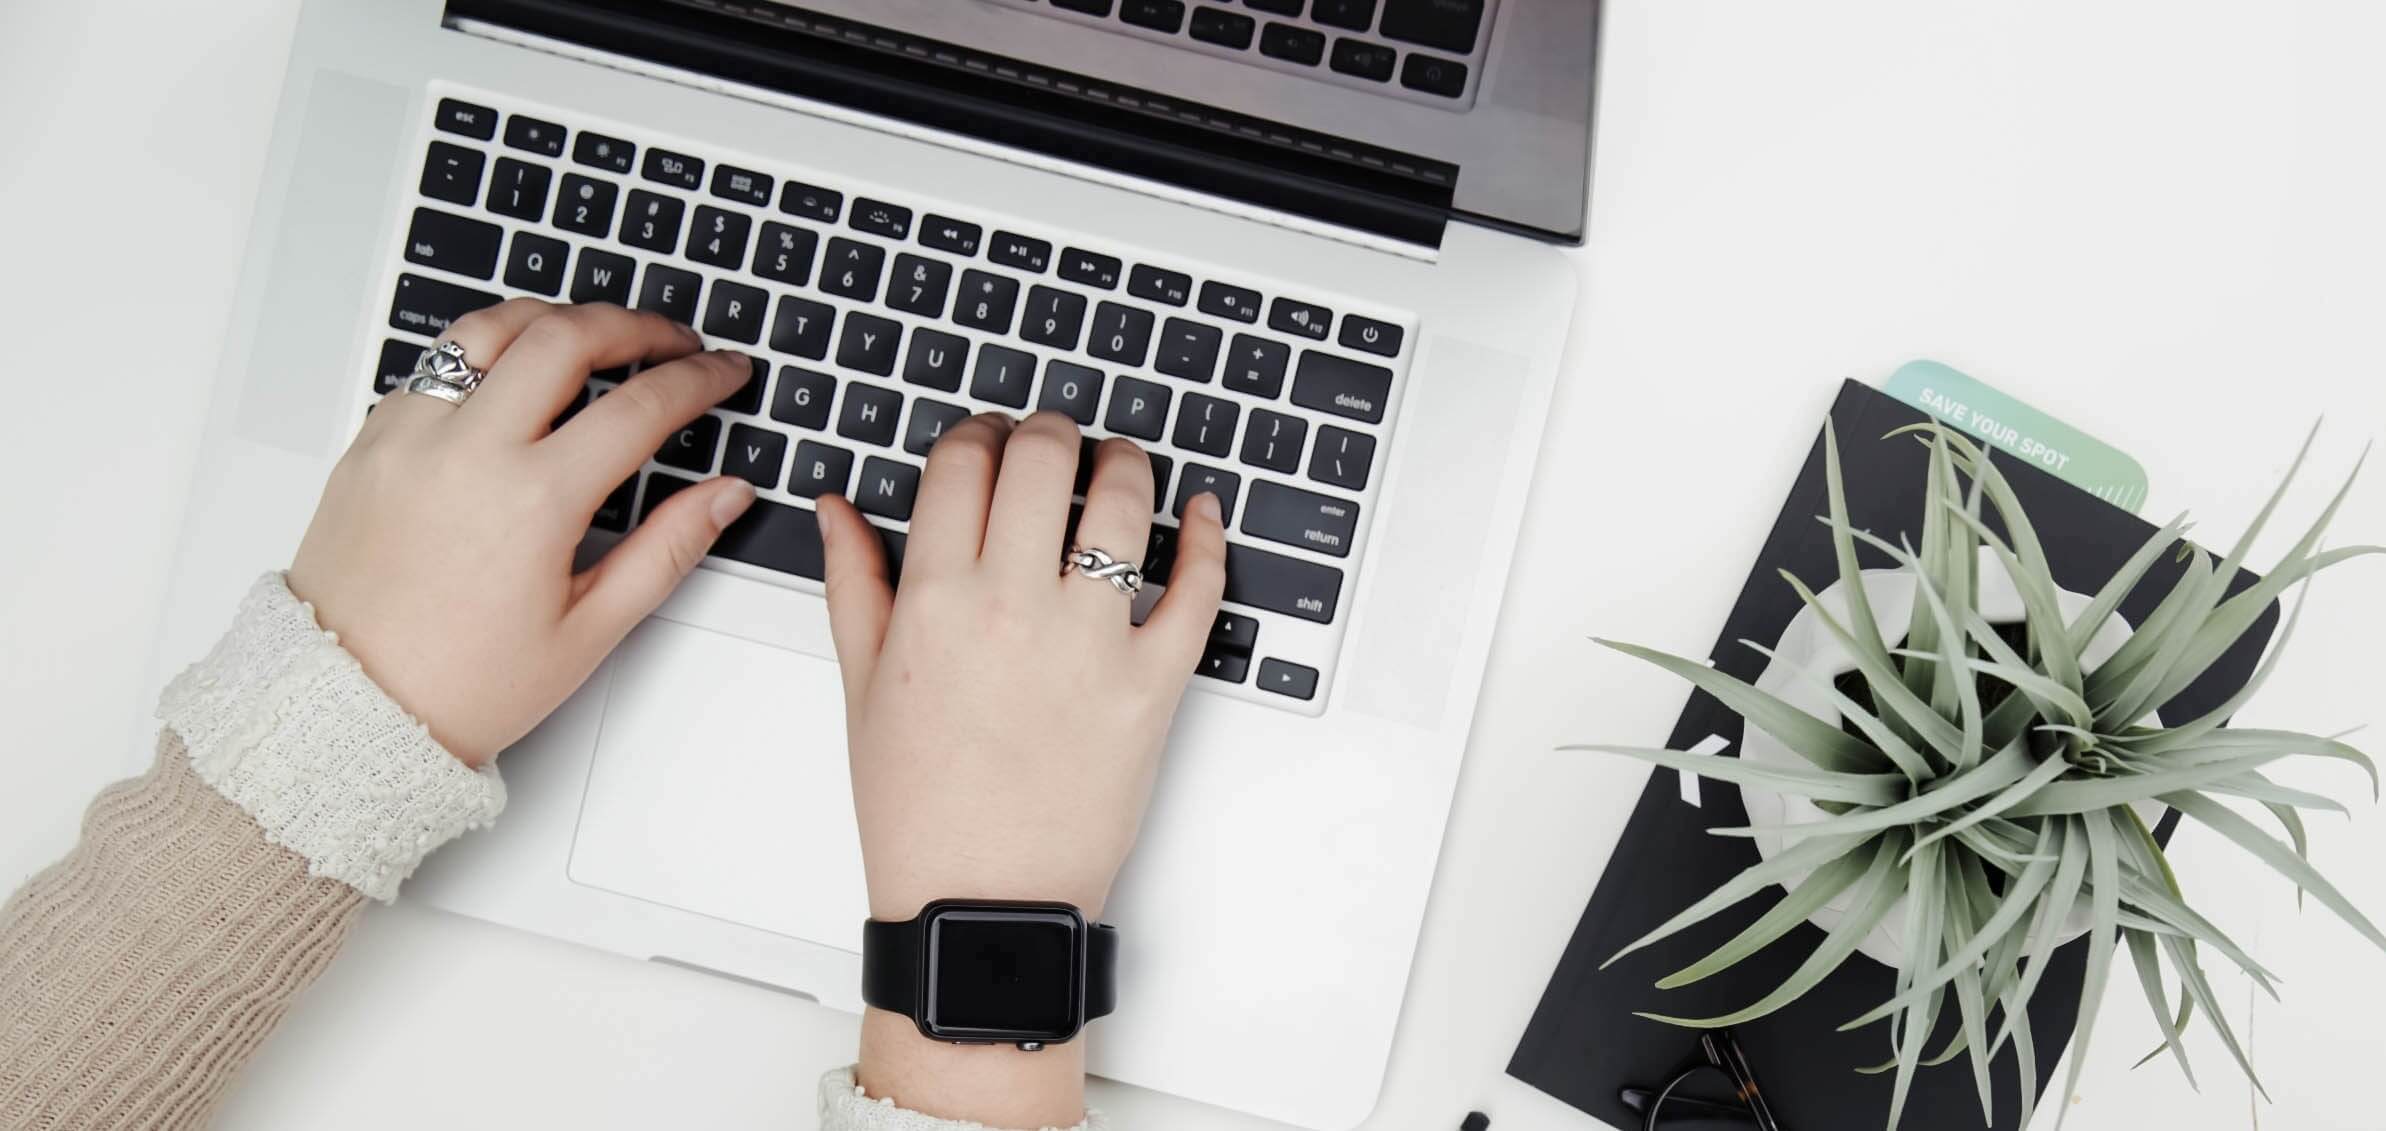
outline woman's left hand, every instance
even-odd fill
[[[564,307],[520,298],[458,319],[446,337],[489,376],[462,407],[422,395],[392,395],[376,407],[333,472],[287,578],[290,586],[393,699],[428,725],[433,736],[467,765],[478,766],[526,734],[577,688],[625,635],[665,599],[755,495],[745,480],[722,477],[676,493],[598,564],[574,574],[574,552],[598,507],[678,429],[744,384],[750,362],[737,352],[703,352],[695,331],[653,314],[602,305]],[[549,429],[594,371],[640,361],[650,366],[551,433]]]

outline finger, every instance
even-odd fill
[[[964,567],[975,564],[980,554],[1003,450],[1015,422],[999,413],[977,414],[948,429],[929,453],[911,520],[906,568]]]
[[[981,559],[989,567],[1015,578],[1057,576],[1080,446],[1077,427],[1067,415],[1047,410],[1032,415],[1014,429],[1006,445],[988,519]]]
[[[552,304],[532,298],[515,298],[475,311],[454,320],[440,339],[461,346],[467,364],[486,370],[500,358],[526,327],[553,308]],[[459,407],[429,395],[404,394],[402,384],[400,394],[387,397],[372,415],[384,418],[383,428],[404,428],[423,421],[444,418],[457,412]]]
[[[722,531],[749,507],[756,494],[751,484],[739,477],[723,476],[680,490],[653,509],[646,519],[587,572],[566,621],[600,655],[611,650],[632,628],[655,610],[703,559]]]
[[[551,308],[524,326],[489,369],[489,376],[467,406],[467,419],[524,438],[541,437],[595,370],[678,358],[702,349],[701,339],[693,329],[652,312],[632,311],[608,303]]]
[[[591,493],[590,500],[601,499],[646,462],[672,436],[713,405],[737,390],[751,373],[747,356],[731,350],[692,354],[644,371],[589,405],[539,446],[548,458],[561,462],[569,479]]]
[[[1226,579],[1226,542],[1217,497],[1206,492],[1194,497],[1185,508],[1176,557],[1164,593],[1138,633],[1163,669],[1189,676],[1195,668],[1217,617]]]
[[[893,592],[881,539],[856,508],[839,496],[825,495],[815,500],[824,546],[824,581],[832,638],[838,657],[850,715],[868,684],[882,646],[893,606]],[[918,561],[916,518],[913,542],[906,548],[906,568]]]
[[[1154,489],[1149,456],[1131,441],[1115,438],[1102,441],[1094,455],[1095,464],[1075,539],[1076,546],[1102,550],[1117,560],[1140,566],[1150,533]],[[1073,600],[1090,603],[1110,602],[1123,614],[1129,606],[1107,580],[1087,585],[1087,578],[1068,579]]]

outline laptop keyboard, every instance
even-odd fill
[[[1494,0],[1215,0],[989,0],[1142,37],[1163,40],[1214,55],[1453,110],[1471,108],[1484,58]]]
[[[595,516],[596,530],[622,534],[672,493],[714,473],[740,475],[757,485],[758,502],[716,545],[714,565],[766,580],[820,582],[824,565],[812,498],[845,494],[878,526],[898,570],[924,457],[945,428],[977,411],[1062,410],[1085,430],[1087,455],[1100,436],[1128,436],[1152,456],[1155,523],[1143,564],[1148,581],[1164,587],[1175,556],[1178,517],[1193,493],[1216,492],[1229,526],[1228,589],[1196,685],[1308,714],[1321,708],[1339,645],[1414,326],[1402,315],[1338,310],[1292,286],[1192,269],[1157,251],[1102,245],[947,203],[539,109],[501,110],[497,97],[437,89],[398,249],[370,392],[385,395],[410,371],[415,355],[455,318],[513,295],[619,304],[664,313],[756,358],[747,386],[671,439]],[[597,373],[570,412],[619,385],[629,371]]]

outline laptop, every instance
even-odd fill
[[[303,5],[168,603],[161,668],[202,652],[255,572],[288,560],[329,470],[369,408],[454,317],[512,295],[660,310],[757,359],[748,385],[667,443],[596,515],[584,553],[599,554],[673,488],[720,473],[751,478],[760,500],[697,572],[551,720],[502,758],[512,800],[504,821],[443,850],[407,889],[415,901],[574,942],[783,988],[855,1011],[865,899],[811,499],[832,491],[857,500],[899,561],[923,456],[944,427],[976,410],[1069,412],[1091,437],[1127,435],[1149,448],[1157,475],[1147,595],[1165,586],[1182,501],[1206,489],[1227,503],[1228,597],[1179,717],[1148,821],[1106,916],[1123,928],[1119,1011],[1089,1047],[1097,1075],[1301,1126],[1347,1128],[1370,1114],[1381,1086],[1577,287],[1560,245],[1583,234],[1596,10],[1584,0],[312,0]],[[595,374],[589,397],[627,376]]]

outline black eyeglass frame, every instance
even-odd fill
[[[1744,1122],[1762,1131],[1786,1131],[1765,1101],[1744,1052],[1729,1029],[1702,1033],[1699,1044],[1701,1060],[1686,1067],[1658,1089],[1625,1088],[1619,1097],[1626,1106],[1643,1114],[1643,1131],[1662,1131],[1659,1119],[1668,1116]],[[1675,1095],[1691,1079],[1708,1072],[1716,1073],[1731,1085],[1734,1100],[1722,1101]]]

